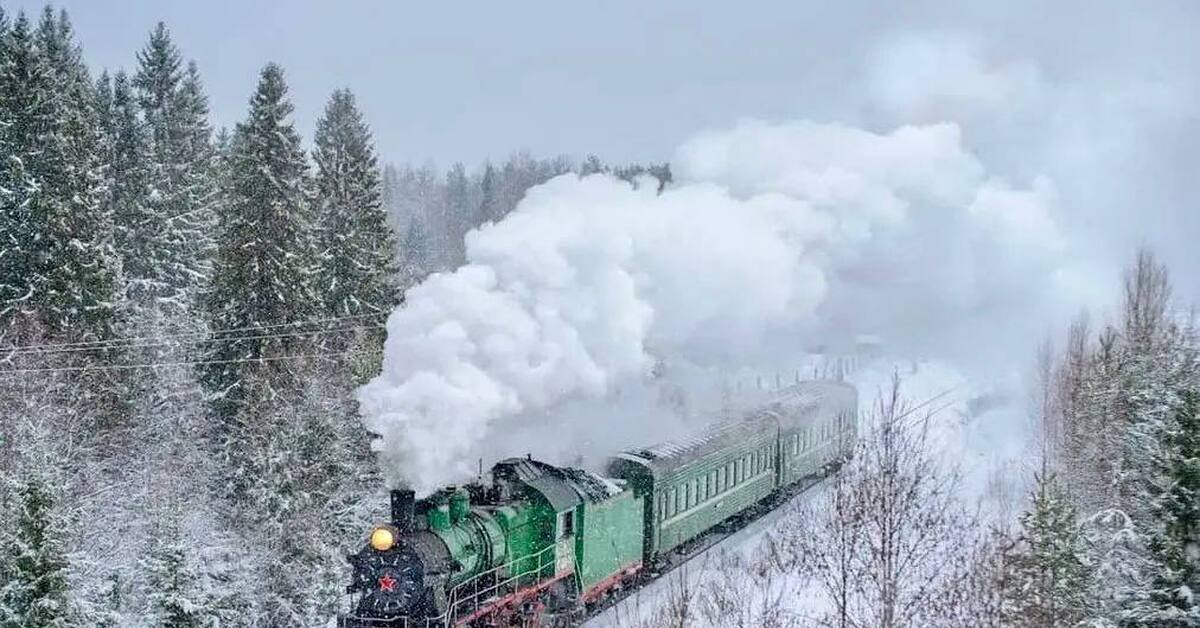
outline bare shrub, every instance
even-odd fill
[[[898,378],[888,393],[876,401],[852,460],[830,482],[823,495],[791,512],[779,540],[783,565],[812,584],[820,614],[814,618],[819,625],[839,628],[921,626],[963,626],[963,612],[977,571],[979,542],[976,519],[959,501],[960,476],[932,456],[928,442],[929,423],[935,412],[919,414],[900,397]]]

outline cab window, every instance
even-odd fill
[[[559,513],[559,534],[558,539],[564,539],[573,536],[574,530],[574,510]]]

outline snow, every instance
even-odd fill
[[[930,402],[923,410],[936,411],[930,423],[932,452],[944,462],[961,468],[965,477],[964,498],[968,503],[985,497],[985,483],[992,470],[1020,459],[1024,437],[1019,429],[1014,430],[1014,416],[1022,414],[1022,409],[1002,404],[974,416],[969,409],[971,399],[994,392],[995,383],[975,381],[944,362],[879,358],[846,375],[846,380],[859,387],[860,411],[868,411],[875,398],[890,387],[893,374],[901,377],[901,393],[912,406]],[[751,523],[721,543],[703,552],[678,569],[655,581],[584,624],[589,628],[635,628],[663,612],[682,588],[696,590],[700,583],[726,578],[730,570],[749,569],[761,556],[770,535],[782,533],[790,510],[819,498],[826,489],[826,484],[818,484],[786,504]],[[770,581],[770,591],[744,591],[764,604],[777,597],[788,601],[786,612],[798,617],[812,616],[822,610],[815,606],[818,595],[804,595],[806,582],[795,574],[775,573]],[[748,583],[754,578],[745,574],[740,577]]]

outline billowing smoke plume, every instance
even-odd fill
[[[532,190],[514,213],[467,236],[467,266],[434,276],[407,292],[405,305],[391,315],[382,373],[359,392],[365,424],[381,437],[381,454],[395,481],[423,491],[474,473],[476,461],[524,453],[514,443],[557,442],[563,451],[584,451],[618,434],[635,441],[655,428],[656,414],[602,410],[616,397],[641,399],[662,364],[714,369],[785,363],[813,345],[837,345],[867,334],[912,345],[910,349],[987,360],[978,347],[1004,347],[1003,337],[1025,336],[1046,324],[1029,316],[1065,289],[1069,244],[1055,221],[1056,186],[1043,177],[1011,182],[989,174],[987,166],[964,147],[961,129],[951,122],[902,127],[883,133],[807,121],[779,124],[751,120],[688,140],[671,160],[678,180],[660,193],[654,184],[631,185],[605,176],[562,176]]]

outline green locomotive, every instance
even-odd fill
[[[605,599],[656,574],[713,529],[809,479],[826,474],[852,453],[857,430],[857,394],[853,387],[836,381],[805,382],[779,392],[770,402],[737,419],[722,422],[693,438],[622,452],[610,459],[606,478],[585,470],[554,466],[525,457],[499,461],[492,469],[492,483],[445,488],[420,501],[409,491],[392,491],[392,522],[374,528],[365,546],[350,558],[354,571],[350,612],[338,619],[342,628],[403,627],[573,625]]]

